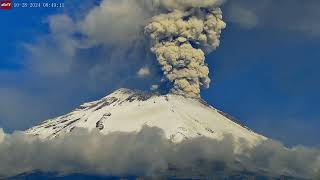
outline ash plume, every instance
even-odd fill
[[[208,88],[210,84],[209,69],[205,61],[205,54],[209,53],[216,49],[219,45],[221,32],[226,26],[225,22],[222,19],[222,13],[219,7],[223,1],[212,0],[204,1],[189,0],[185,1],[175,0],[165,0],[161,1],[153,0],[154,5],[161,9],[165,9],[164,12],[152,17],[150,22],[145,27],[145,34],[150,37],[152,45],[151,50],[156,56],[164,75],[163,81],[170,81],[172,84],[171,92],[189,97],[200,97],[200,88]]]

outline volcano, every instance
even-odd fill
[[[229,115],[218,110],[208,104],[203,100],[199,98],[190,98],[179,95],[172,94],[162,95],[142,92],[142,91],[126,89],[122,88],[99,100],[83,104],[68,114],[52,119],[47,120],[42,123],[27,130],[26,133],[32,135],[37,136],[43,139],[50,139],[63,136],[71,132],[76,128],[86,128],[89,130],[98,129],[101,133],[106,134],[114,132],[138,132],[145,126],[161,128],[164,131],[166,138],[175,143],[181,142],[186,139],[194,138],[202,136],[217,139],[221,139],[227,134],[232,135],[236,141],[245,140],[252,146],[267,138],[254,132],[242,125],[236,120]]]

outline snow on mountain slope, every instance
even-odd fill
[[[149,94],[139,91],[135,91],[127,89],[120,89],[97,101],[86,103],[76,109],[68,114],[52,119],[45,121],[39,125],[27,130],[27,134],[35,135],[41,138],[53,138],[59,136],[63,136],[78,127],[87,128],[90,130],[97,128],[104,134],[117,131],[124,132],[131,132],[138,131],[144,126],[146,126],[162,128],[167,138],[174,142],[179,142],[185,139],[202,136],[217,139],[221,139],[224,134],[230,134],[234,136],[236,140],[243,138],[251,144],[255,144],[266,138],[256,133],[241,125],[228,115],[210,106],[200,99],[188,98],[182,96],[170,94],[164,95]]]

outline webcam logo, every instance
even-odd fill
[[[12,8],[12,4],[11,0],[1,0],[1,5],[0,9],[5,10],[10,10]]]

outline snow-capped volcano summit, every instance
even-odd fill
[[[250,144],[254,144],[266,138],[256,133],[241,125],[228,115],[210,106],[204,100],[193,98],[188,98],[178,95],[171,94],[161,95],[146,93],[139,91],[135,91],[127,89],[120,89],[97,101],[89,102],[83,104],[73,111],[65,115],[45,121],[41,124],[27,130],[27,134],[35,135],[41,138],[54,138],[59,136],[63,136],[78,127],[92,129],[99,129],[101,133],[106,134],[117,131],[122,132],[132,132],[139,131],[143,126],[157,127],[163,130],[167,138],[174,142],[179,142],[185,139],[203,136],[216,139],[221,139],[226,134],[231,134],[236,140],[243,139],[247,140]]]

